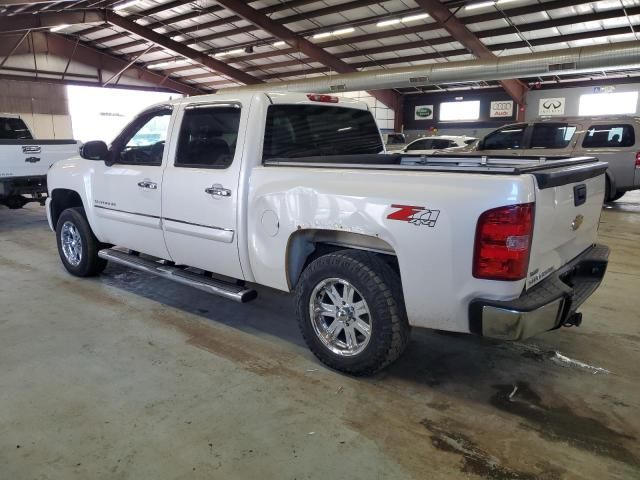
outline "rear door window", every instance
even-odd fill
[[[33,139],[32,135],[23,120],[18,118],[0,118],[0,139],[4,140],[11,139],[20,139],[29,140]]]
[[[377,154],[384,150],[381,137],[373,115],[367,110],[316,105],[271,105],[268,109],[264,145],[263,159],[284,158],[296,158],[316,156],[337,156],[344,155]]]
[[[231,165],[235,152],[239,128],[241,108],[233,106],[199,106],[185,109],[179,136],[175,163],[176,167],[215,168],[224,169]]]
[[[525,124],[519,124],[506,127],[489,134],[486,138],[485,136],[483,149],[488,150],[498,150],[519,149],[524,147],[523,143],[524,143],[525,132],[527,125]]]
[[[567,147],[570,143],[578,127],[564,123],[536,123],[533,127],[530,147],[538,149],[559,149]]]
[[[603,148],[630,147],[635,144],[635,133],[633,127],[628,124],[610,124],[608,125],[594,125],[589,128],[586,133],[583,141],[582,146],[586,148]]]

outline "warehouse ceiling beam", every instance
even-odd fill
[[[69,25],[100,22],[108,22],[153,43],[209,68],[242,84],[255,84],[262,83],[262,81],[227,64],[208,55],[186,46],[148,28],[110,11],[87,10],[79,12],[48,12],[36,15],[23,14],[0,18],[0,33],[49,28],[60,25]]]
[[[217,13],[223,10],[223,6],[215,5],[203,8],[193,8],[185,13],[159,21],[155,21],[146,25],[149,29],[166,28],[171,24],[193,19],[199,17]],[[241,18],[234,15],[222,19],[206,22],[199,22],[192,27],[187,27],[178,30],[186,34],[203,29],[211,28],[241,20]],[[291,8],[296,8],[304,6],[308,4],[317,2],[317,0],[293,0],[286,2],[262,8],[258,11],[268,15]],[[137,15],[150,16],[171,8],[178,3],[186,4],[192,2],[180,0],[178,1],[160,5],[156,7],[136,13]],[[99,28],[94,27],[78,32],[81,35],[85,35],[98,32]],[[125,38],[123,34],[118,33],[102,38],[110,40]],[[170,36],[180,35],[176,31],[165,33]]]
[[[57,3],[64,2],[72,3],[78,0],[0,0],[0,6],[26,5],[39,4]]]
[[[300,36],[277,21],[250,7],[246,2],[239,0],[216,0],[218,4],[222,5],[227,9],[287,44],[311,59],[324,65],[339,73],[349,73],[357,71],[357,69],[328,52]],[[387,106],[395,111],[399,110],[400,96],[397,92],[390,90],[375,90],[370,94]]]
[[[30,30],[27,30],[23,35],[19,37],[11,49],[4,57],[0,63],[0,69],[7,61],[18,49],[30,33]]]
[[[383,40],[390,37],[423,33],[433,30],[434,23],[427,23],[419,25],[395,29],[386,29],[378,32],[348,37],[348,39],[336,39],[318,42],[321,47],[325,48],[343,45],[345,41],[352,45],[356,43],[379,40]],[[583,21],[590,21],[590,15],[597,15],[593,20],[604,20],[618,16],[617,12],[605,11],[579,16],[579,20],[575,17],[567,17],[517,26],[522,31],[530,31],[529,26],[537,28],[546,28],[538,25],[545,22],[552,26],[560,26]],[[235,63],[270,57],[277,55],[286,55],[296,53],[294,48],[279,48],[277,52],[271,50],[227,59],[227,63]],[[464,17],[460,20],[466,24],[482,22],[504,18],[503,13],[495,11]],[[359,25],[366,25],[375,24],[378,20],[390,18],[387,14],[371,17],[355,22],[334,24],[324,30],[333,30],[338,29],[348,24]],[[227,50],[243,49],[273,44],[273,37],[229,46]],[[513,15],[526,15],[540,10],[538,4],[527,6],[503,9],[504,14]],[[204,41],[229,36],[228,30],[212,34],[185,40],[186,45],[194,45]],[[519,32],[514,27],[510,26],[481,32],[475,32],[479,37],[500,35]],[[544,5],[550,10],[557,9],[585,2],[575,0],[552,0]],[[144,45],[143,41],[135,41],[112,47],[114,51],[133,48],[137,45]],[[450,36],[428,40],[430,46],[446,43],[453,41]],[[300,36],[311,36],[319,30],[315,27],[296,33]],[[244,33],[255,30],[255,26],[251,26],[232,30],[233,34]],[[239,17],[232,16],[212,22],[221,27],[229,19]],[[116,39],[117,34],[99,38],[100,43]],[[422,12],[421,8],[402,11],[403,16],[410,14]],[[279,22],[286,23],[294,16],[280,17]],[[325,9],[318,9],[304,14],[321,14]],[[183,33],[189,33],[196,26],[184,28]],[[204,53],[215,53],[221,49],[207,49]],[[393,45],[385,48],[389,51],[395,51]],[[178,68],[168,71],[177,72],[186,68]],[[345,53],[335,55],[342,59]],[[172,58],[161,59],[163,63]],[[172,23],[172,17],[165,22]],[[350,2],[339,6],[349,6]],[[298,63],[302,63],[298,58]]]
[[[46,53],[64,58],[72,58],[75,62],[101,70],[116,72],[124,68],[128,64],[127,60],[104,53],[81,42],[58,35],[47,33],[32,33],[32,53]],[[132,64],[128,70],[139,80],[170,90],[188,95],[195,95],[205,93],[201,89],[168,77],[162,74],[150,71]],[[66,72],[54,72],[61,74],[61,81],[65,75],[71,77],[75,75]],[[6,39],[19,38],[11,35],[3,37]],[[42,81],[51,81],[55,79],[47,77]],[[25,80],[29,78],[21,77]]]
[[[445,6],[438,0],[415,0],[418,5],[427,13],[458,42],[460,43],[474,55],[481,59],[494,59],[498,57],[472,32],[455,15],[449,8]],[[501,80],[500,83],[509,96],[519,105],[524,104],[524,96],[527,90],[526,85],[517,79],[510,79],[506,80]]]
[[[223,62],[173,40],[162,34],[145,27],[117,14],[106,11],[106,21],[155,44],[172,51],[180,55],[215,71],[243,84],[249,85],[263,83],[262,80],[252,76]]]
[[[35,14],[20,14],[9,16],[4,15],[0,16],[0,33],[17,32],[31,30],[48,29],[62,25],[71,25],[97,23],[103,23],[105,20],[105,12],[97,10],[86,10],[82,11],[47,12]]]

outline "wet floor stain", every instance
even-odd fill
[[[617,431],[609,427],[597,419],[576,414],[567,405],[552,407],[543,404],[541,397],[524,381],[515,385],[495,385],[496,392],[491,399],[491,404],[500,410],[519,417],[526,421],[525,426],[532,429],[545,439],[556,442],[564,442],[576,448],[615,460],[637,468],[640,475],[640,459],[623,445],[624,441],[636,442],[635,437]]]
[[[482,449],[468,437],[462,433],[453,431],[428,419],[424,419],[420,422],[430,433],[432,445],[439,450],[460,455],[463,461],[461,471],[468,474],[476,475],[482,478],[496,480],[559,480],[562,476],[562,472],[549,466],[543,466],[540,472],[535,473],[516,470],[508,467]]]

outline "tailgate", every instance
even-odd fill
[[[71,141],[65,141],[49,140],[41,141],[35,140],[34,143],[28,143],[24,141],[12,141],[11,140],[0,143],[0,177],[25,177],[46,175],[49,168],[55,161],[68,158],[77,154],[78,150],[78,146],[77,142]]]
[[[604,200],[606,163],[595,161],[587,164],[553,168],[534,173],[536,188],[536,201],[534,227],[526,288],[530,288],[575,258],[596,241],[598,226]]]

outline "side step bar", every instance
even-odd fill
[[[255,290],[207,277],[172,266],[162,264],[156,261],[127,253],[116,249],[110,248],[101,250],[97,253],[99,257],[108,261],[168,279],[184,285],[190,286],[200,290],[242,303],[247,302],[256,298],[258,293]]]

